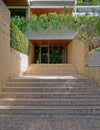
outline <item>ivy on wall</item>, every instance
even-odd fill
[[[11,22],[11,29],[10,33],[11,39],[11,47],[18,51],[27,55],[29,55],[29,51],[30,47],[29,41],[25,35],[19,30],[15,24]]]

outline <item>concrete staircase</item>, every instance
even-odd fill
[[[56,75],[65,75],[72,74],[76,74],[76,71],[73,65],[71,64],[31,64],[27,70],[24,74],[25,75],[53,75],[51,76]]]
[[[11,78],[7,85],[0,94],[0,113],[7,113],[5,114],[14,113],[20,113],[39,114],[50,114],[57,115],[55,114],[62,115],[100,115],[100,88],[93,79],[90,79],[82,76],[76,75],[72,75],[68,76],[27,76],[17,77]]]

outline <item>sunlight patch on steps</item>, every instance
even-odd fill
[[[29,78],[32,79],[30,78],[37,79],[77,79],[77,77],[73,76],[20,76],[20,78]],[[16,78],[17,80],[17,77]],[[19,77],[18,76],[18,78],[19,78]]]

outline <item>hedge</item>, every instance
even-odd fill
[[[10,26],[11,25],[10,37],[11,35],[11,47],[18,51],[27,55],[29,55],[29,51],[30,47],[29,41],[25,35],[25,34],[22,33],[15,24],[11,22]]]

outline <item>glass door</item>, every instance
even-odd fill
[[[66,63],[66,51],[65,46],[58,46],[60,45],[56,46],[51,45],[53,46],[44,45],[40,45],[42,46],[36,46],[35,49],[35,63],[46,63],[50,64],[48,63],[53,64],[57,64]]]
[[[49,55],[48,46],[41,46],[41,63],[49,63],[49,58],[48,60]]]
[[[50,46],[50,50],[49,59],[49,63],[58,63],[56,64],[61,63],[65,63],[65,46]]]

